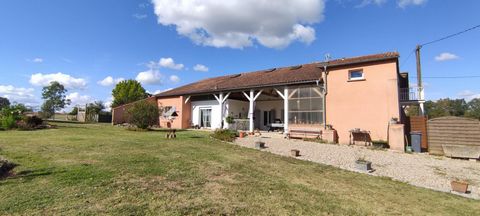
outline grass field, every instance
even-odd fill
[[[70,214],[93,215],[103,214],[116,215],[178,215],[193,214],[288,215],[366,215],[377,214],[450,215],[477,215],[480,211],[480,202],[445,193],[415,187],[388,179],[350,172],[331,167],[271,154],[215,141],[209,138],[207,133],[190,131],[179,132],[177,140],[165,140],[163,132],[135,132],[107,125],[59,124],[58,129],[31,131],[0,131],[0,155],[20,164],[15,170],[17,175],[0,182],[0,215],[19,214],[35,215]]]

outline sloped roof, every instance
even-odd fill
[[[259,87],[285,85],[309,82],[314,82],[320,78],[324,66],[332,67],[345,66],[363,63],[380,61],[393,59],[397,59],[400,55],[396,52],[389,52],[385,53],[348,58],[337,59],[326,62],[320,62],[287,67],[264,70],[252,72],[209,78],[170,90],[156,95],[158,97],[176,96],[183,95],[196,94],[234,90],[240,90]]]

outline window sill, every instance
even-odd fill
[[[346,82],[355,82],[362,81],[366,81],[366,79],[362,78],[364,79],[351,79]]]

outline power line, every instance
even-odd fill
[[[416,50],[412,50],[409,54],[406,59],[401,62],[400,67],[404,65],[409,59],[415,51]]]
[[[421,78],[436,79],[455,79],[472,78],[480,78],[480,75],[469,75],[465,76],[435,76],[427,77],[423,77]],[[414,78],[416,78],[416,76],[411,76]]]
[[[472,27],[468,29],[455,33],[444,37],[440,38],[439,39],[428,42],[421,45],[419,46],[424,46],[445,40],[459,35],[475,29],[480,27],[480,25],[479,25]]]

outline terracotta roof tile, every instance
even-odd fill
[[[306,82],[313,82],[317,80],[321,77],[322,67],[325,65],[332,67],[344,66],[362,63],[379,61],[393,59],[397,59],[400,55],[396,52],[389,52],[385,53],[348,58],[337,59],[326,62],[319,62],[295,66],[272,69],[233,75],[229,75],[205,79],[158,94],[157,97],[162,97],[206,93],[233,90],[240,90],[257,87],[283,85]]]

